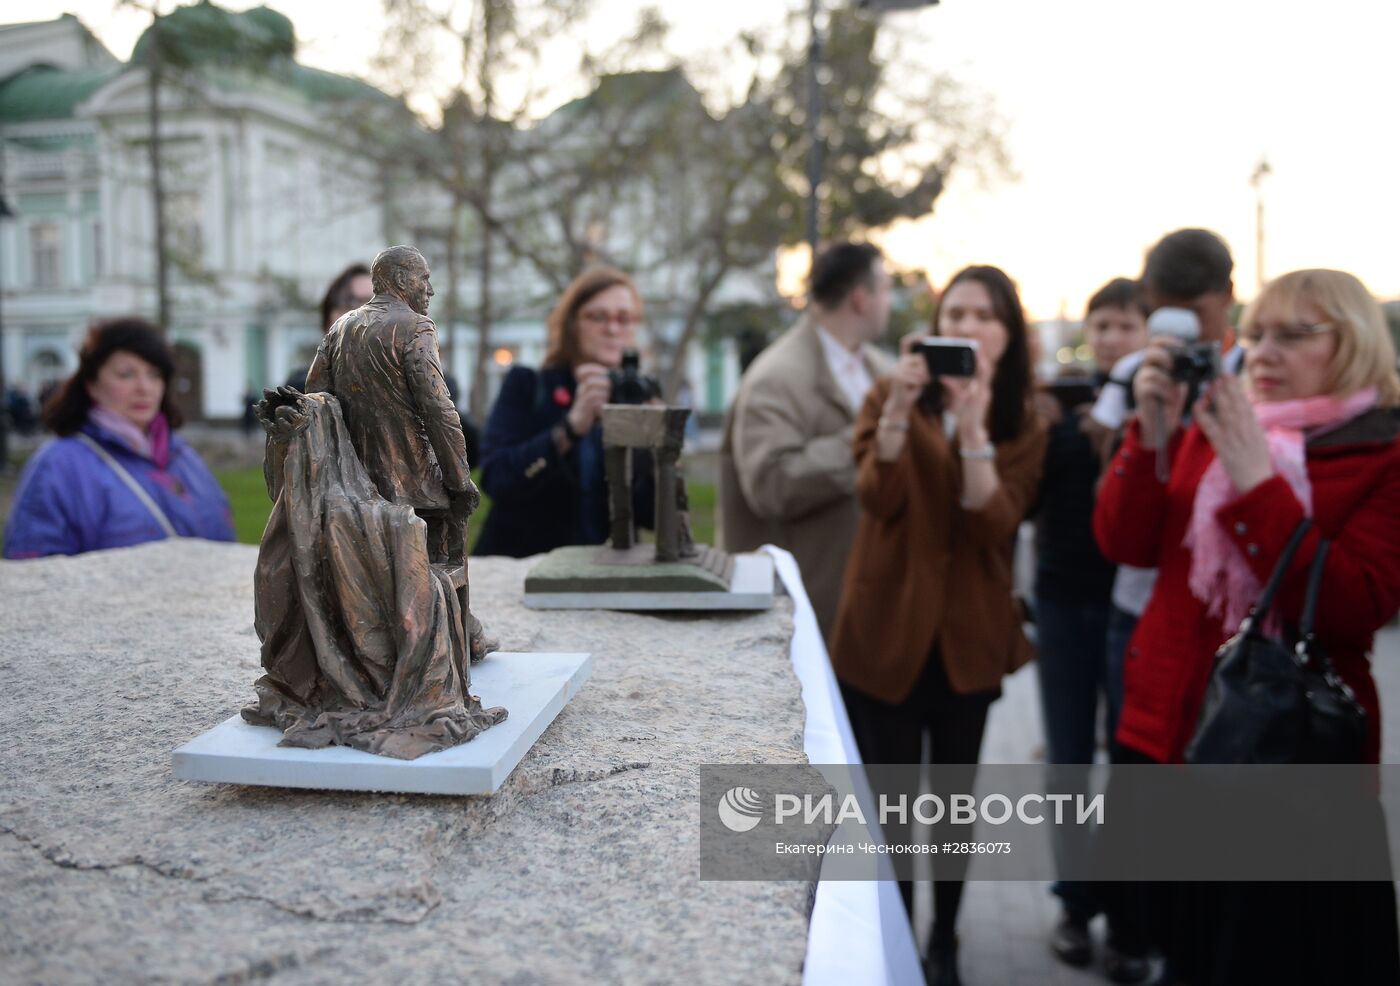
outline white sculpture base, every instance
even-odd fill
[[[533,609],[675,610],[765,610],[772,607],[774,599],[774,562],[768,554],[735,554],[733,574],[729,592],[651,592],[643,591],[621,592],[574,592],[524,593],[524,605]]]
[[[282,731],[271,727],[249,725],[238,714],[173,751],[174,776],[194,781],[297,788],[453,795],[490,794],[496,791],[557,715],[574,696],[591,673],[592,658],[588,653],[504,653],[493,653],[472,669],[471,691],[485,707],[506,706],[508,718],[465,743],[409,761],[380,756],[338,746],[315,750],[278,746]]]

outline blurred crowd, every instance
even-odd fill
[[[1225,738],[1246,762],[1307,762],[1315,750],[1249,748],[1263,709],[1226,703],[1202,710],[1218,651],[1241,629],[1272,576],[1278,589],[1272,615],[1261,632],[1288,645],[1309,625],[1309,650],[1330,660],[1333,709],[1356,740],[1322,762],[1379,760],[1380,709],[1368,661],[1374,635],[1400,607],[1400,385],[1393,342],[1380,307],[1355,277],[1333,269],[1292,271],[1269,283],[1234,321],[1233,259],[1221,238],[1204,229],[1172,231],[1149,249],[1138,276],[1112,278],[1087,301],[1084,326],[1094,368],[1036,382],[1024,314],[1013,281],[997,267],[968,266],[942,288],[928,333],[905,338],[896,363],[874,346],[888,320],[890,280],[879,252],[861,243],[833,245],[813,263],[808,313],[749,367],[726,422],[721,497],[725,547],[742,551],[770,541],[792,550],[800,564],[865,762],[974,765],[1001,679],[1036,655],[1050,763],[1091,763],[1102,745],[1113,764],[1204,762]],[[1395,900],[1389,872],[1369,884],[1159,884],[1058,882],[1061,918],[1048,932],[1054,956],[1073,967],[1094,962],[1090,920],[1107,915],[1100,967],[1112,982],[1183,984],[1400,982]],[[960,983],[956,930],[964,867],[954,856],[936,864],[925,973],[938,986]],[[1035,525],[1034,598],[1018,598],[1012,581],[1018,531],[1028,519]],[[1310,619],[1303,615],[1310,576],[1317,589]],[[1191,746],[1204,719],[1212,736]],[[901,887],[912,916],[912,885]]]
[[[1240,312],[1228,246],[1206,229],[1173,231],[1147,250],[1140,273],[1110,278],[1085,304],[1084,335],[1093,366],[1037,381],[1036,348],[1013,279],[995,266],[967,266],[941,287],[931,323],[885,353],[892,277],[878,248],[837,242],[813,258],[806,313],[748,367],[724,423],[720,469],[720,547],[736,552],[776,543],[796,556],[865,762],[975,765],[1002,679],[1036,657],[1050,763],[1166,764],[1188,761],[1219,650],[1239,631],[1272,578],[1278,599],[1265,632],[1286,642],[1301,631],[1310,575],[1318,586],[1309,623],[1359,731],[1352,760],[1378,762],[1381,712],[1368,661],[1374,635],[1400,607],[1400,386],[1394,346],[1380,307],[1356,278],[1339,270],[1297,270],[1273,280]],[[4,535],[6,558],[70,554],[172,537],[233,538],[227,500],[195,452],[175,434],[171,354],[157,327],[127,318],[94,327],[82,346],[79,369],[47,399],[41,419],[56,436],[27,463]],[[1394,891],[1386,873],[1373,884],[1171,885],[1056,883],[1062,916],[1047,932],[1054,956],[1075,967],[1095,961],[1114,983],[1400,983]],[[465,452],[493,504],[475,553],[527,556],[565,545],[603,543],[610,529],[599,412],[611,401],[658,401],[658,389],[635,365],[644,300],[626,272],[596,267],[569,284],[548,319],[548,350],[540,368],[512,366],[481,433],[463,417]],[[955,985],[962,870],[952,862],[936,867],[926,969],[930,982]],[[322,330],[333,340],[349,314],[375,300],[367,267],[355,264],[331,283],[322,306]],[[1034,523],[1035,575],[1031,599],[1013,587],[1017,539],[1027,521]],[[633,469],[634,516],[649,526],[656,492],[645,461]],[[38,424],[29,396],[13,388],[6,398],[17,430]],[[1108,939],[1096,943],[1089,923],[1106,914]],[[1235,729],[1229,708],[1210,711],[1217,727]],[[286,385],[307,387],[302,369]],[[912,884],[901,887],[912,916]]]

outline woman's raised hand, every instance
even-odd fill
[[[602,408],[608,401],[611,391],[611,381],[606,367],[596,363],[584,363],[577,366],[574,371],[576,387],[573,403],[567,415],[569,426],[575,435],[585,435],[592,429]]]
[[[931,380],[926,361],[923,356],[913,351],[913,347],[922,335],[916,333],[906,336],[900,343],[901,354],[891,378],[891,389],[884,408],[884,415],[888,418],[899,420],[907,419],[922,392]]]
[[[1133,377],[1133,394],[1139,413],[1141,444],[1147,449],[1157,449],[1165,444],[1181,423],[1187,394],[1187,385],[1171,380],[1172,356],[1170,348],[1157,340],[1146,349],[1143,361]]]
[[[1239,380],[1235,376],[1226,375],[1217,378],[1192,408],[1196,419],[1233,484],[1242,495],[1274,475],[1267,437]]]
[[[978,359],[976,375],[969,378],[945,377],[941,381],[946,397],[946,407],[954,415],[959,441],[963,448],[984,448],[988,443],[986,421],[992,393],[991,379],[996,366]]]

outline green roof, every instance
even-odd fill
[[[158,28],[161,35],[163,60],[175,65],[189,67],[211,64],[246,67],[263,64],[275,59],[293,59],[296,43],[293,25],[284,15],[262,6],[243,12],[231,12],[204,0],[196,4],[177,8],[159,19]],[[149,59],[149,51],[156,24],[143,32],[132,51],[131,65],[144,65]]]
[[[0,121],[11,123],[72,117],[76,106],[117,75],[121,69],[114,67],[95,69],[61,69],[46,65],[33,65],[0,82]]]
[[[370,84],[357,79],[290,62],[285,71],[286,80],[310,99],[315,102],[367,99],[376,99],[397,103],[393,98]]]
[[[573,100],[556,109],[554,113],[568,116],[600,110],[637,109],[643,105],[678,99],[693,99],[698,102],[700,97],[681,69],[643,70],[618,73],[601,76],[592,92]]]
[[[229,11],[203,0],[195,4],[177,8],[160,19],[162,50],[167,62],[193,69],[229,69],[287,84],[313,102],[367,99],[394,101],[380,90],[359,80],[295,63],[296,39],[292,22],[282,14],[263,5],[241,12]],[[152,27],[146,29],[132,51],[131,65],[144,65],[149,57]]]
[[[264,6],[241,12],[228,11],[205,1],[175,9],[160,20],[162,51],[166,64],[209,73],[212,77],[231,82],[240,76],[246,81],[263,80],[288,87],[312,103],[364,100],[377,100],[397,105],[396,101],[369,83],[295,63],[296,42],[292,23],[282,14]],[[145,65],[149,55],[152,28],[148,28],[138,41],[126,66],[91,69],[61,69],[47,65],[33,65],[0,82],[0,121],[12,123],[73,117],[76,106],[128,67]]]

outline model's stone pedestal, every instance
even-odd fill
[[[697,610],[760,610],[772,607],[774,598],[774,565],[769,555],[759,553],[732,555],[702,545],[695,559],[666,562],[650,561],[653,546],[642,544],[622,552],[605,545],[556,548],[530,569],[525,580],[524,605],[536,609]]]
[[[72,558],[0,563],[0,690],[0,876],[5,978],[20,982],[269,982],[786,983],[800,983],[812,887],[799,883],[699,883],[698,764],[802,761],[803,704],[789,662],[790,608],[783,600],[766,612],[667,616],[599,611],[529,611],[520,600],[529,560],[472,559],[472,605],[507,652],[593,653],[593,673],[493,796],[435,797],[191,783],[173,776],[170,751],[241,709],[259,669],[259,645],[252,629],[253,547],[181,540]]]

